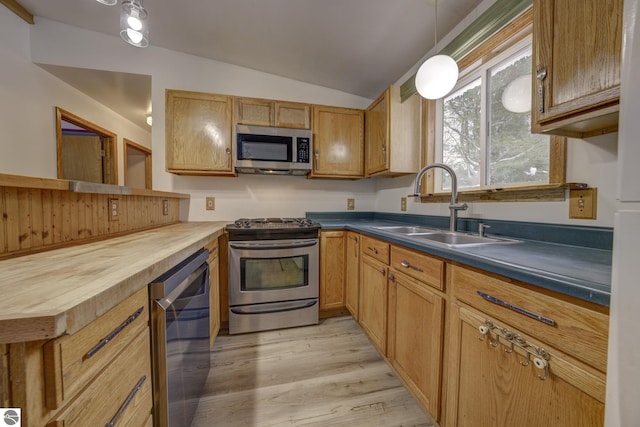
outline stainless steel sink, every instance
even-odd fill
[[[419,239],[430,241],[436,243],[442,244],[446,246],[455,248],[464,247],[495,244],[518,243],[518,240],[489,237],[483,237],[472,235],[449,232],[437,232],[439,233],[423,234],[414,234],[409,236]]]
[[[486,245],[519,243],[518,240],[504,238],[472,235],[463,233],[447,231],[418,226],[380,226],[372,228],[382,231],[388,232],[410,238],[432,243],[451,248],[459,248]]]
[[[371,228],[373,228],[381,231],[385,231],[395,233],[403,234],[407,235],[421,233],[436,233],[441,231],[437,229],[433,229],[425,227],[417,226],[376,226]]]

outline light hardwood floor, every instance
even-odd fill
[[[439,426],[419,406],[351,317],[324,319],[319,325],[231,336],[223,335],[217,338],[212,354],[212,367],[192,425],[196,427],[275,426],[408,426],[435,427]]]

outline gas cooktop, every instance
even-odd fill
[[[310,238],[317,238],[317,233],[321,226],[320,224],[303,217],[301,218],[242,218],[237,220],[232,224],[228,224],[226,227],[230,240],[250,240],[255,239],[259,240],[270,239],[276,240],[287,239]]]
[[[319,228],[320,224],[314,222],[306,218],[242,218],[235,221],[233,225],[228,225],[227,229],[233,228],[248,229],[268,229],[311,228]]]

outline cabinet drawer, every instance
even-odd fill
[[[388,243],[366,236],[362,236],[361,243],[362,241],[361,249],[362,253],[372,257],[388,265],[389,263],[389,249],[390,245]]]
[[[72,397],[81,389],[124,349],[129,347],[131,340],[148,327],[148,291],[145,287],[73,335],[66,335],[50,341],[44,345],[45,387],[45,400],[47,408],[54,409],[60,407],[62,402],[66,401]]]
[[[448,273],[449,285],[453,286],[455,298],[513,326],[534,337],[588,364],[601,371],[606,373],[607,359],[608,325],[609,316],[604,314],[548,295],[464,268],[450,265],[447,269]],[[509,308],[487,300],[479,292],[510,304],[514,308]],[[522,313],[531,313],[553,321],[553,324],[548,324]]]
[[[114,420],[114,425],[147,426],[152,407],[152,381],[150,373],[150,347],[149,332],[146,330],[139,333],[128,346],[126,351],[119,354],[116,358],[83,392],[47,424],[47,427],[60,426],[68,427],[103,426]]]
[[[444,290],[444,262],[422,253],[408,249],[392,246],[391,249],[391,267],[440,290]]]

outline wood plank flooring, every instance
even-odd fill
[[[281,426],[405,426],[438,427],[431,417],[425,414],[352,318],[347,316],[322,320],[319,325],[230,336],[224,335],[218,337],[212,352],[212,367],[193,421],[192,427]]]

